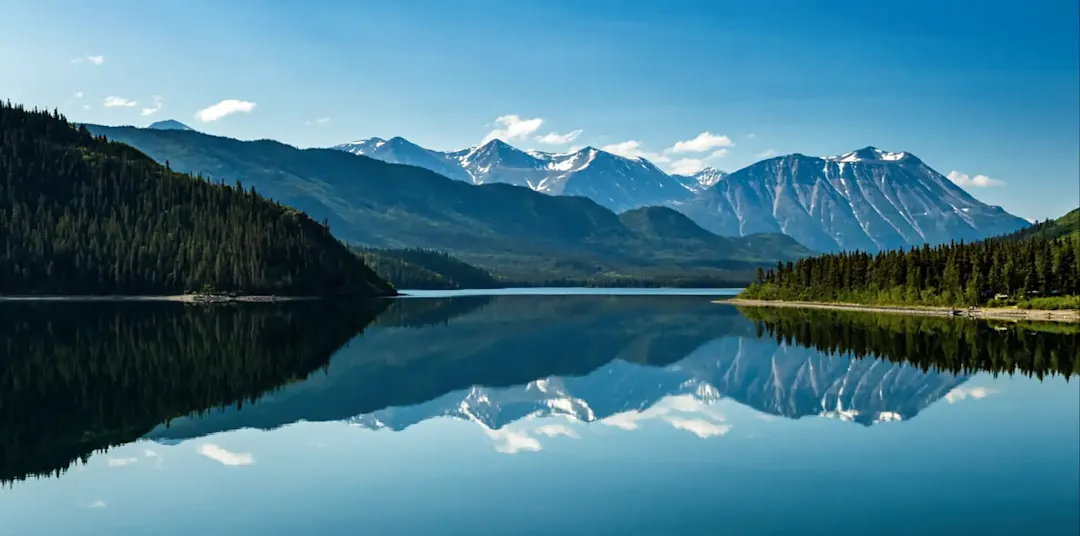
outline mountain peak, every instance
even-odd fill
[[[195,130],[180,122],[175,120],[170,119],[155,122],[150,124],[145,128],[159,130],[170,130],[191,131]]]
[[[898,161],[909,155],[905,152],[891,152],[882,150],[873,146],[868,146],[861,149],[837,156],[829,156],[823,158],[826,160],[849,163],[864,161]]]

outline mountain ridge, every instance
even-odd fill
[[[743,236],[765,232],[788,234],[804,245],[818,251],[853,249],[872,251],[985,238],[1018,230],[1029,224],[997,207],[982,203],[908,151],[891,152],[870,146],[834,156],[815,157],[797,153],[769,158],[728,174],[710,167],[690,175],[668,174],[643,157],[625,157],[591,147],[565,153],[520,150],[498,139],[479,146],[452,152],[432,151],[410,143],[424,157],[411,160],[395,157],[394,161],[428,168],[454,179],[477,184],[500,182],[521,186],[552,195],[583,195],[616,212],[651,206],[669,206],[689,216],[702,227],[721,236]],[[332,148],[375,158],[388,157],[361,144]],[[800,185],[807,185],[812,191],[800,191]]]
[[[774,245],[747,246],[752,242],[743,238],[719,237],[670,245],[628,229],[618,215],[583,196],[553,196],[502,183],[478,185],[450,179],[422,167],[396,164],[332,149],[300,149],[270,140],[242,141],[199,133],[90,125],[90,131],[136,146],[159,162],[169,161],[173,169],[202,174],[212,180],[241,181],[268,196],[328,222],[334,235],[355,244],[373,247],[440,249],[506,278],[524,282],[566,277],[613,280],[629,277],[657,277],[662,274],[717,278],[724,281],[749,280],[756,265],[810,253],[786,236]],[[752,258],[730,253],[754,249]]]

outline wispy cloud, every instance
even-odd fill
[[[133,457],[129,457],[127,458],[108,458],[106,463],[108,467],[122,467],[134,464],[138,462],[138,459]]]
[[[120,97],[114,96],[109,96],[104,99],[103,105],[106,107],[133,107],[137,105],[137,102],[135,101]]]
[[[154,114],[162,109],[162,96],[154,96],[153,98],[154,106],[150,108],[143,108],[141,112],[141,116],[148,116]]]
[[[732,141],[727,135],[717,135],[707,131],[690,140],[679,141],[674,144],[667,152],[678,154],[683,153],[699,153],[708,152],[718,148],[735,146]]]
[[[496,452],[507,454],[515,454],[519,452],[533,452],[541,450],[542,446],[536,438],[532,437],[525,433],[513,430],[489,430],[485,430],[489,437],[494,440]]]
[[[684,175],[691,175],[705,169],[711,162],[725,157],[728,153],[728,149],[720,149],[703,158],[685,158],[677,160],[671,164],[671,172],[675,174]]]
[[[74,94],[74,98],[76,99],[80,99],[82,98],[84,94],[81,92],[75,92]]]
[[[630,411],[612,415],[599,421],[600,423],[625,430],[636,430],[642,421],[654,419],[664,422],[677,429],[688,431],[700,437],[705,438],[724,435],[732,429],[731,425],[726,423],[725,417],[710,405],[689,395],[678,395],[664,398],[649,408],[641,411]]]
[[[574,141],[583,133],[583,129],[575,129],[575,130],[562,134],[552,132],[535,138],[537,142],[545,144],[556,145],[561,145],[568,144]]]
[[[97,66],[102,65],[105,61],[105,57],[100,55],[90,55],[72,59],[72,63],[78,64],[83,63],[88,63]]]
[[[636,140],[628,140],[626,141],[602,146],[601,150],[614,154],[628,158],[643,158],[655,163],[667,163],[671,161],[670,158],[662,154],[646,151],[642,147],[640,142]]]
[[[85,105],[83,105],[83,109],[86,110],[90,110],[92,108],[91,105],[87,104]]]
[[[732,427],[726,424],[712,422],[702,419],[687,419],[676,417],[669,417],[664,419],[675,428],[688,431],[702,438],[721,436],[730,431]]]
[[[195,114],[195,118],[203,122],[213,122],[236,113],[251,113],[256,107],[258,103],[248,101],[233,99],[227,99],[200,110]]]
[[[962,386],[955,388],[945,395],[947,402],[952,404],[968,398],[975,400],[983,399],[991,395],[1000,393],[1000,391],[992,388],[982,387],[966,387]]]
[[[237,453],[231,452],[218,445],[210,443],[204,443],[197,446],[197,452],[200,454],[227,466],[243,466],[250,465],[254,463],[253,455],[249,453]]]
[[[749,133],[745,136],[749,139],[756,139],[757,137],[756,133]]]
[[[772,158],[778,154],[776,150],[771,148],[763,151],[755,155],[758,158],[766,159],[767,158]]]
[[[977,175],[973,176],[953,170],[946,177],[955,184],[962,187],[986,187],[1004,185],[1004,181],[984,175]]]
[[[106,502],[102,500],[96,500],[87,503],[79,502],[78,505],[83,508],[96,509],[103,509],[107,508]]]
[[[567,426],[555,424],[550,425],[545,425],[538,427],[535,431],[537,434],[549,437],[563,436],[573,438],[579,438],[576,432]]]
[[[328,123],[332,120],[330,117],[324,117],[313,120],[309,120],[305,121],[305,125],[311,126],[314,125],[323,125]]]
[[[481,144],[497,139],[507,142],[526,139],[537,131],[543,123],[543,119],[537,118],[526,119],[513,114],[498,117],[495,121],[495,128],[488,133],[483,139]]]

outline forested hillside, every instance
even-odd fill
[[[170,294],[206,290],[256,294],[317,295],[339,294],[384,295],[394,291],[330,234],[330,230],[297,210],[274,203],[237,182],[234,188],[171,171],[129,146],[93,137],[85,127],[75,128],[57,113],[28,110],[10,103],[0,104],[0,294]]]
[[[873,255],[860,252],[830,254],[777,265],[774,269],[759,274],[758,281],[739,296],[750,299],[845,302],[875,304],[974,305],[987,302],[999,295],[1006,295],[1015,300],[1036,297],[1046,300],[1053,296],[1075,296],[1080,294],[1080,232],[1062,237],[1050,237],[1042,234],[1020,239],[1009,236],[972,243],[955,243],[933,247],[926,246],[905,251],[894,250]]]
[[[370,267],[381,277],[400,289],[418,289],[437,290],[494,288],[499,286],[499,282],[487,271],[463,262],[444,252],[416,248],[408,249],[388,249],[360,248],[356,251]]]

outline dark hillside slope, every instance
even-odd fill
[[[672,247],[668,240],[644,235],[624,225],[618,215],[585,198],[547,195],[504,183],[476,186],[449,179],[422,168],[388,163],[335,150],[302,150],[272,141],[247,142],[186,131],[163,131],[121,127],[90,126],[91,131],[134,145],[160,162],[168,162],[175,168],[229,181],[241,180],[256,187],[259,192],[328,221],[336,237],[368,247],[439,249],[505,277],[552,276],[588,277],[613,274],[629,276],[659,270],[730,276],[735,265],[744,272],[746,261],[787,259],[793,250],[806,251],[790,241],[773,249],[756,250],[751,258],[744,257],[744,238],[728,239],[731,247],[717,247],[714,239],[703,241],[693,235],[685,237],[686,243]]]
[[[58,114],[27,110],[10,104],[0,104],[0,294],[172,294],[209,289],[247,294],[327,295],[345,294],[369,296],[391,294],[392,290],[322,226],[299,211],[269,201],[252,191],[215,184],[169,170],[129,146],[93,137],[85,127],[75,128]]]

